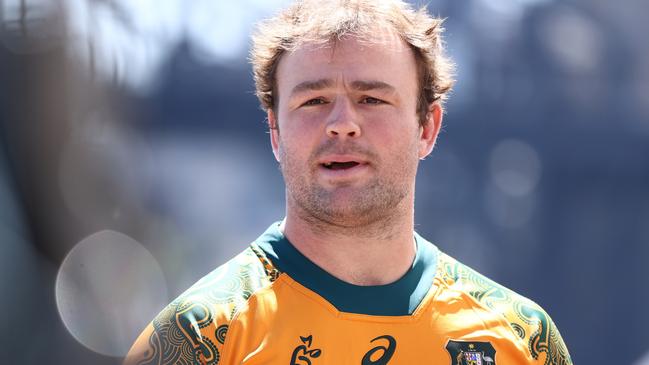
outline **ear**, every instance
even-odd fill
[[[278,122],[275,114],[271,108],[267,112],[267,118],[269,130],[271,144],[273,152],[275,158],[278,162],[280,161],[279,152],[279,133]]]
[[[435,102],[430,105],[426,118],[427,118],[426,126],[420,127],[420,139],[419,158],[423,159],[431,153],[433,149],[442,124],[443,112],[442,107],[437,103]]]

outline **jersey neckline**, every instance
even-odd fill
[[[416,255],[411,268],[398,280],[390,284],[374,286],[360,286],[348,283],[337,278],[315,264],[296,249],[280,230],[280,222],[276,222],[269,227],[255,242],[264,252],[278,270],[290,277],[295,281],[320,296],[342,312],[368,315],[385,316],[402,316],[411,315],[421,303],[432,286],[437,267],[438,251],[437,247],[423,238],[414,231],[413,235],[417,246]]]

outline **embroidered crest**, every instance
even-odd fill
[[[446,346],[446,349],[449,353],[451,357],[451,365],[496,365],[495,358],[496,352],[493,346],[489,342],[469,341],[465,341],[449,340]]]

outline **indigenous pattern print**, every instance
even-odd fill
[[[543,365],[571,365],[572,361],[562,338],[554,323],[545,311],[538,305],[532,301],[519,295],[487,278],[445,254],[441,253],[438,275],[442,276],[446,281],[461,286],[462,290],[466,292],[477,301],[495,312],[499,313],[505,317],[514,331],[526,344],[533,358],[537,360],[545,358]]]
[[[235,258],[203,278],[164,309],[152,322],[153,329],[148,339],[149,347],[136,364],[140,365],[159,364],[218,364],[221,351],[226,339],[229,322],[238,309],[243,305],[254,292],[267,286],[280,275],[270,264],[266,265],[262,258],[268,261],[260,250],[250,247]],[[215,323],[213,314],[218,307],[228,313],[227,323]],[[201,335],[201,329],[215,328],[210,337]],[[273,275],[266,274],[270,270],[274,270]]]
[[[243,365],[266,364],[320,365],[370,364],[399,365],[425,363],[446,365],[505,365],[510,364],[571,365],[572,361],[552,320],[537,304],[497,284],[439,251],[433,244],[415,234],[418,251],[411,271],[396,282],[388,285],[360,288],[343,282],[318,267],[295,248],[279,231],[279,223],[275,223],[243,252],[199,281],[163,310],[147,327],[134,344],[125,360],[126,365],[160,365],[181,364]],[[378,313],[387,303],[400,310],[387,314]]]
[[[279,277],[280,273],[281,274],[279,270],[273,265],[264,252],[256,243],[252,243],[250,248],[257,256],[259,260],[262,264],[266,273],[272,283]]]

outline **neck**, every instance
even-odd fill
[[[416,252],[413,233],[414,223],[414,199],[410,197],[403,200],[392,212],[373,222],[366,222],[360,226],[344,226],[317,219],[301,211],[291,204],[287,204],[287,216],[281,227],[284,234],[297,250],[321,268],[337,278],[354,285],[383,285],[391,283],[399,279],[411,268]]]

